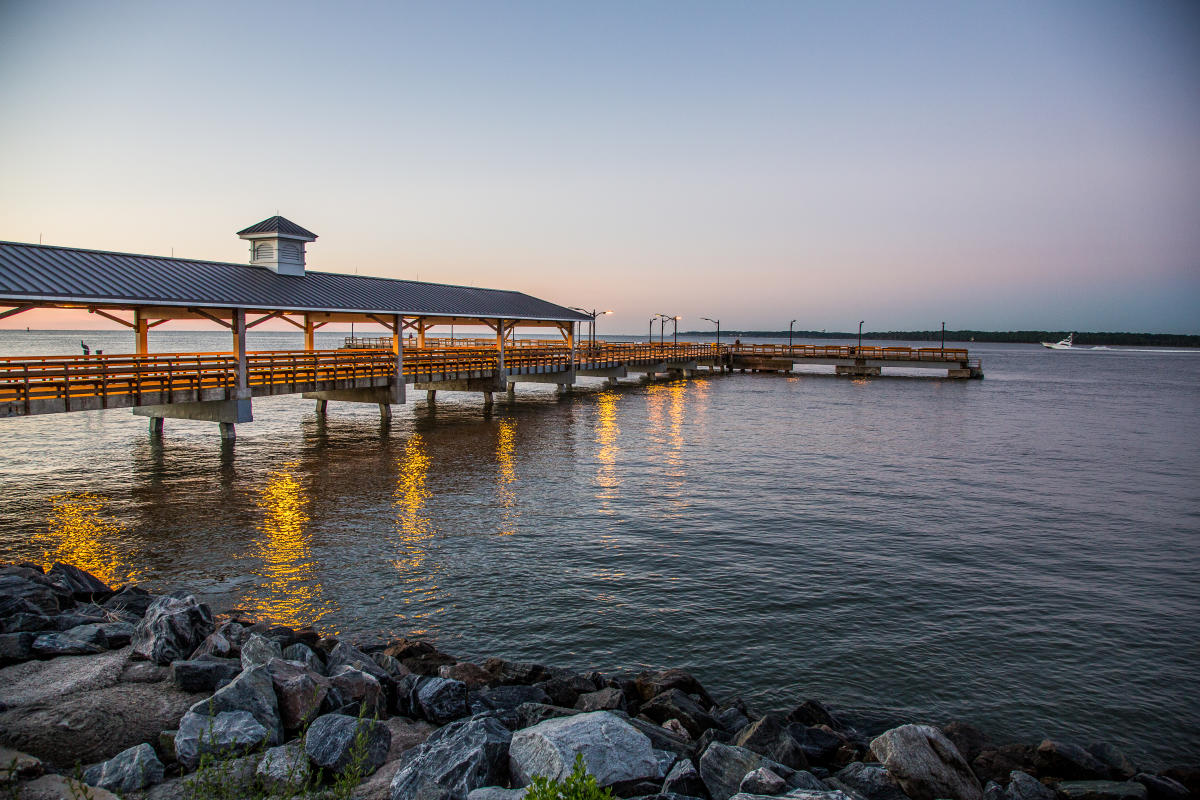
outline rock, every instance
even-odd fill
[[[1193,796],[1200,797],[1200,768],[1193,766],[1174,766],[1161,772],[1161,776],[1169,778],[1184,786]]]
[[[91,599],[98,594],[106,598],[113,594],[113,590],[102,581],[89,573],[72,565],[56,562],[52,566],[47,575],[53,582],[58,584],[73,595],[77,599]]]
[[[31,782],[21,785],[19,797],[23,800],[76,800],[80,798],[88,798],[88,800],[121,800],[118,796],[104,789],[89,786],[74,779],[55,774],[45,775]]]
[[[28,780],[40,776],[45,770],[41,760],[31,755],[4,747],[0,747],[0,785],[17,780]]]
[[[33,644],[38,634],[31,632],[19,632],[17,633],[8,633],[0,635],[0,667],[29,660],[34,658]]]
[[[330,697],[337,706],[345,708],[354,716],[387,716],[387,699],[381,683],[374,675],[345,664],[341,664],[332,668],[327,680],[331,690]]]
[[[187,658],[213,630],[212,614],[208,607],[197,600],[194,595],[184,592],[176,592],[158,598],[150,606],[141,622],[136,626],[133,642],[133,648],[135,653],[157,664],[166,665],[173,661]]]
[[[65,632],[66,635],[85,641],[101,643],[108,649],[120,649],[130,644],[135,630],[134,625],[127,622],[115,621],[80,625]]]
[[[416,749],[396,774],[391,785],[391,800],[464,800],[471,790],[508,783],[508,756],[512,734],[496,719],[476,717],[456,722],[442,728]]]
[[[509,751],[510,768],[515,782],[524,785],[536,774],[559,780],[570,774],[577,753],[582,753],[586,767],[601,786],[644,780],[661,780],[663,774],[650,739],[627,722],[608,712],[599,711],[550,720],[514,733]]]
[[[412,672],[398,660],[382,652],[374,652],[370,654],[373,661],[390,676],[394,679],[400,678]]]
[[[345,642],[339,642],[330,652],[326,660],[327,673],[331,678],[339,666],[348,666],[372,676],[383,685],[390,685],[394,682],[391,676],[383,669],[369,656]]]
[[[839,722],[828,709],[816,700],[806,699],[802,704],[788,714],[788,721],[811,727],[815,726],[824,725],[836,730],[842,727]]]
[[[22,632],[44,631],[50,629],[57,629],[55,618],[39,613],[19,612],[0,619],[0,634],[8,634]]]
[[[1108,778],[1117,781],[1127,781],[1131,779],[1137,774],[1138,770],[1122,752],[1112,745],[1107,743],[1096,743],[1088,746],[1086,750],[1108,769]]]
[[[549,696],[552,704],[565,707],[574,707],[580,696],[594,692],[598,688],[588,675],[571,674],[556,674],[551,678],[534,684],[535,688],[542,690]]]
[[[826,781],[831,788],[843,790],[848,794],[858,794],[866,800],[908,800],[897,782],[882,765],[855,762],[848,765]]]
[[[661,724],[669,719],[678,719],[683,725],[693,739],[698,738],[707,729],[720,726],[716,719],[709,714],[696,701],[679,689],[671,689],[658,695],[641,706],[640,713]]]
[[[682,759],[675,764],[668,773],[662,785],[662,793],[685,795],[699,798],[708,796],[708,791],[698,769],[690,759]]]
[[[638,675],[636,679],[636,688],[642,702],[648,702],[657,696],[673,689],[677,689],[685,694],[698,696],[700,705],[706,709],[712,708],[715,704],[702,685],[688,671],[681,669],[669,669],[656,672],[645,672]]]
[[[238,710],[234,711],[220,711],[211,716],[193,711],[188,711],[180,722],[175,738],[176,759],[189,769],[194,769],[204,754],[218,755],[223,758],[230,755],[245,753],[271,741],[272,731],[260,723],[250,712]]]
[[[190,655],[190,660],[195,660],[205,656],[211,656],[223,658],[239,658],[239,650],[224,630],[217,630],[207,636],[203,640]],[[222,627],[227,629],[227,625]]]
[[[305,740],[305,752],[316,766],[339,774],[352,765],[356,758],[362,758],[359,768],[362,776],[369,775],[385,762],[391,743],[391,734],[387,727],[376,720],[346,716],[341,714],[327,714],[319,717],[309,726]]]
[[[841,787],[833,787],[828,785],[811,772],[804,770],[800,770],[789,776],[783,776],[792,792],[800,790],[821,792],[833,789],[838,789]],[[848,795],[853,796],[851,792],[844,792]]]
[[[311,766],[306,753],[298,741],[268,749],[256,768],[256,775],[265,787],[272,791],[287,796],[298,791],[307,784],[311,776]]]
[[[1189,796],[1188,790],[1184,785],[1169,777],[1144,773],[1140,773],[1134,776],[1133,780],[1147,787],[1149,800],[1186,800]]]
[[[383,652],[387,655],[397,659],[409,670],[413,673],[430,677],[437,677],[441,666],[455,664],[456,659],[440,652],[429,642],[401,639],[389,644]]]
[[[698,744],[690,741],[686,737],[681,737],[650,721],[631,717],[627,714],[617,711],[607,712],[621,719],[629,724],[649,738],[654,749],[670,751],[681,757],[690,757],[696,752],[702,752],[698,749]]]
[[[1032,746],[1021,744],[1012,744],[991,748],[985,748],[972,762],[972,768],[979,780],[984,781],[990,780],[1004,783],[1011,772],[1015,770],[1032,773],[1036,771],[1033,758],[1035,750]]]
[[[746,774],[739,785],[739,792],[751,794],[772,796],[782,794],[788,786],[783,779],[766,767],[761,767]]]
[[[773,767],[773,763],[765,764],[768,760],[763,755],[742,747],[728,745],[718,742],[712,742],[704,752],[699,761],[699,772],[703,782],[713,800],[727,800],[739,792],[741,782],[745,775],[765,765],[780,775]],[[780,768],[792,772],[781,765]]]
[[[273,659],[266,666],[275,691],[281,723],[286,731],[296,731],[316,716],[331,688],[331,684],[328,679],[298,662]]]
[[[62,612],[53,619],[54,627],[60,631],[65,631],[80,625],[108,621],[113,613],[96,604],[89,603],[80,605]]]
[[[684,739],[690,739],[692,738],[685,727],[678,719],[673,718],[668,720],[661,725],[664,729]]]
[[[467,686],[461,681],[438,677],[423,682],[418,689],[417,697],[423,716],[435,724],[442,725],[470,715]]]
[[[789,792],[785,796],[791,798],[798,798],[801,800],[854,800],[849,795],[837,790],[819,790],[797,789]]]
[[[1148,791],[1146,786],[1135,781],[1122,782],[1103,780],[1080,780],[1078,781],[1062,781],[1057,786],[1058,796],[1067,800],[1148,800]]]
[[[954,800],[982,800],[982,788],[974,774],[952,743],[938,730],[931,726],[910,724],[891,729],[870,742],[871,751],[896,779],[905,793],[913,800],[935,800],[940,797]]]
[[[461,681],[470,690],[487,686],[487,681],[491,678],[491,674],[477,664],[466,661],[462,661],[451,664],[442,664],[438,669],[438,678]]]
[[[1019,771],[1012,771],[1009,782],[1003,793],[1005,800],[1054,800],[1056,795],[1054,791],[1041,783],[1037,779],[1026,773]]]
[[[17,613],[25,613],[38,614],[50,617],[57,615],[62,609],[70,607],[74,602],[70,594],[55,586],[43,576],[39,575],[35,578],[31,572],[27,578],[24,574],[10,572],[6,574],[0,574],[0,617],[7,617]]]
[[[104,652],[107,648],[105,644],[89,642],[74,638],[67,633],[45,633],[37,635],[32,644],[32,652],[36,657],[49,658],[60,656],[74,656],[95,654]]]
[[[490,684],[494,686],[499,685],[531,685],[548,679],[552,677],[549,669],[543,665],[530,662],[520,662],[508,661],[497,658],[490,658],[485,661],[483,667],[491,676]]]
[[[813,764],[827,764],[834,761],[845,740],[825,727],[808,726],[798,723],[793,723],[787,726],[788,733],[803,753],[807,762]]]
[[[1054,777],[1062,780],[1075,781],[1106,780],[1108,776],[1108,767],[1085,749],[1074,744],[1045,739],[1038,746],[1034,754],[1034,764],[1040,777]]]
[[[538,703],[523,703],[516,709],[517,717],[516,729],[521,729],[531,727],[546,720],[579,714],[579,710]]]
[[[387,758],[389,762],[398,758],[404,753],[424,743],[437,729],[426,721],[414,721],[398,716],[386,720],[382,723],[387,726],[391,736],[391,745]]]
[[[724,710],[715,716],[719,726],[724,731],[735,734],[750,723],[751,721],[742,709],[735,706]]]
[[[102,603],[104,608],[111,610],[128,612],[139,618],[143,617],[150,606],[156,600],[157,596],[135,586],[130,585],[122,588]]]
[[[273,658],[282,660],[283,656],[282,649],[279,643],[255,632],[241,645],[240,656],[241,669],[250,669],[257,666],[264,666]]]
[[[261,666],[243,671],[229,683],[215,692],[211,697],[194,703],[189,711],[201,715],[209,715],[223,712],[244,711],[249,713],[270,733],[268,744],[275,745],[282,743],[284,733],[272,679],[266,666]]]
[[[170,666],[170,678],[173,684],[182,691],[193,693],[213,693],[224,683],[232,681],[241,671],[239,662],[229,659],[210,657],[191,660],[181,660],[172,662]]]
[[[768,713],[758,720],[745,727],[732,738],[732,745],[743,747],[766,756],[793,769],[805,769],[808,765],[808,761],[800,745],[788,730],[788,723],[786,717],[777,713]]]
[[[940,727],[943,734],[956,748],[964,759],[970,764],[988,744],[987,737],[977,728],[969,723],[955,720]]]
[[[325,675],[327,671],[323,660],[309,647],[302,643],[295,643],[283,649],[283,659],[304,664],[307,668],[321,675]]]
[[[603,710],[628,710],[624,694],[620,689],[611,687],[578,695],[574,708],[587,712]]]
[[[143,743],[121,752],[112,758],[88,769],[84,774],[84,781],[93,786],[119,793],[124,793],[142,789],[148,786],[162,782],[165,769],[151,745]]]
[[[470,693],[470,704],[472,713],[479,713],[489,710],[513,710],[525,703],[536,703],[548,705],[552,702],[546,693],[540,689],[532,686],[516,685],[502,685]]]
[[[528,786],[516,789],[507,789],[500,787],[492,786],[472,790],[467,795],[467,800],[523,800],[528,790]]]

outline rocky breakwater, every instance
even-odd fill
[[[134,587],[114,589],[72,566],[57,564],[47,572],[30,565],[0,567],[0,781],[17,797],[169,798],[263,796],[348,797],[388,800],[517,800],[535,776],[563,779],[580,755],[589,772],[618,797],[664,800],[759,800],[770,797],[835,800],[1178,800],[1197,796],[1199,770],[1180,768],[1157,774],[1142,771],[1111,746],[1058,742],[994,745],[968,724],[873,726],[807,699],[794,708],[757,713],[736,698],[719,703],[684,669],[613,676],[496,659],[475,663],[457,660],[427,642],[403,640],[361,647],[316,633],[232,616],[218,617],[186,591],[156,597]]]

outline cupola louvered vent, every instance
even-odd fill
[[[251,265],[267,268],[282,275],[303,276],[305,271],[305,244],[316,240],[317,235],[282,217],[274,216],[238,232],[238,237],[251,241]]]

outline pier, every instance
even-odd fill
[[[329,401],[377,404],[386,419],[392,405],[406,403],[408,389],[425,392],[430,402],[443,391],[476,392],[490,408],[499,392],[512,401],[519,383],[552,384],[564,394],[582,377],[604,378],[613,383],[629,375],[690,377],[698,371],[790,372],[796,364],[833,365],[838,376],[878,376],[885,367],[940,369],[950,378],[982,378],[982,365],[965,350],[932,348],[733,344],[678,342],[586,342],[577,347],[576,330],[589,316],[518,292],[311,271],[306,269],[305,245],[317,236],[282,217],[272,217],[237,233],[251,244],[248,265],[0,242],[0,319],[38,308],[67,308],[101,316],[131,329],[133,353],[0,358],[0,418],[126,407],[150,420],[150,431],[160,434],[165,418],[218,422],[223,438],[234,438],[236,424],[253,420],[252,398],[296,393],[315,401],[318,413],[325,414]],[[186,319],[219,324],[231,333],[229,352],[149,353],[149,329]],[[304,333],[302,350],[249,351],[246,331],[271,320],[285,321]],[[316,349],[315,332],[326,324],[346,322],[381,326],[387,334],[379,337],[347,337],[340,349]],[[456,326],[487,327],[492,336],[436,338],[430,331]],[[519,338],[517,329],[550,329],[554,338]]]

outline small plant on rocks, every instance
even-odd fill
[[[581,753],[577,753],[571,774],[561,781],[548,779],[542,776],[534,776],[524,800],[614,800],[610,789],[600,787],[594,776],[588,773]]]

